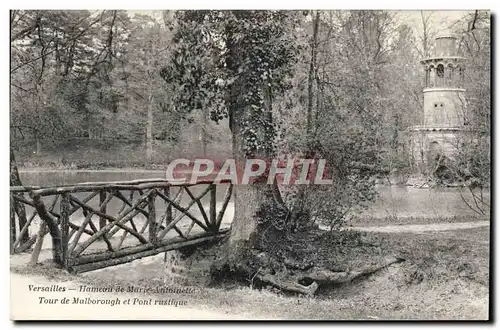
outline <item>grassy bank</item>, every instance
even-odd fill
[[[189,307],[217,311],[237,315],[245,314],[260,318],[298,319],[487,319],[489,270],[489,228],[470,229],[435,233],[407,234],[366,234],[363,238],[364,246],[373,246],[366,250],[373,259],[390,252],[406,260],[401,263],[395,264],[374,274],[345,285],[321,288],[315,297],[307,297],[281,292],[271,288],[251,289],[250,284],[218,283],[197,287],[196,293],[183,296],[188,302]],[[25,267],[15,267],[10,270],[28,276],[41,274],[57,281],[74,281],[95,286],[106,285],[165,286],[165,271],[161,256],[157,256],[155,261],[138,265],[128,264],[76,276],[42,265],[33,268]],[[360,257],[358,248],[356,258]]]

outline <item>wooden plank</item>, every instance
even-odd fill
[[[131,207],[130,209],[123,212],[116,218],[106,215],[112,222],[109,223],[92,236],[85,242],[79,247],[75,250],[74,254],[78,255],[82,252],[91,244],[96,240],[107,233],[113,226],[118,226],[132,218],[140,212],[136,210],[133,212],[134,208]],[[151,192],[151,191],[140,197],[134,204],[134,206],[138,206],[145,201]],[[130,229],[125,227],[131,234],[139,238],[140,238],[141,243],[147,243],[147,241],[139,234]],[[96,210],[93,211],[98,214]]]
[[[16,247],[20,244],[21,240],[21,238],[25,235],[29,228],[29,227],[37,214],[37,212],[35,209],[34,211],[31,215],[22,229],[15,242],[14,243],[14,247]]]
[[[102,190],[99,193],[100,211],[104,213],[106,213],[106,203],[105,205],[106,197],[106,191]],[[102,229],[106,224],[106,218],[105,218],[101,216],[99,218],[99,228]]]
[[[42,247],[45,235],[49,232],[46,222],[42,222],[39,227],[37,238],[35,245],[35,246],[31,255],[30,261],[30,265],[34,266],[35,265],[37,264],[39,255]]]
[[[58,225],[58,220],[49,213],[46,209],[44,204],[39,195],[32,194],[33,201],[37,211],[40,217],[44,222],[47,226],[51,235],[53,248],[52,249],[54,262],[62,265],[63,263],[62,247],[61,240],[61,232]]]
[[[210,228],[213,230],[216,224],[216,185],[214,184],[211,185],[209,206],[210,208]]]
[[[191,186],[196,185],[209,184],[213,183],[213,180],[201,180],[195,183],[185,182],[187,183],[171,182],[163,178],[154,178],[150,179],[142,179],[123,181],[113,181],[91,182],[84,182],[73,184],[63,184],[55,186],[10,186],[10,192],[28,192],[38,190],[46,190],[58,188],[69,188],[77,186],[107,187],[111,185],[138,185],[142,184],[155,183],[162,184],[167,183],[171,186]],[[222,184],[231,183],[231,180],[222,180],[218,183]]]
[[[117,197],[121,199],[123,200],[123,205],[119,213],[121,213],[127,205],[132,205],[133,196],[135,192],[136,191],[131,191],[130,194],[129,200],[126,199],[121,192],[117,191],[115,191]],[[124,231],[116,247],[118,251],[121,247],[128,233],[127,231]],[[139,234],[143,234],[145,230],[148,225],[148,221],[145,221],[144,225],[143,226],[139,232]],[[142,195],[142,191],[139,191],[139,195]],[[133,222],[131,219],[131,223],[133,224]]]
[[[171,223],[173,219],[172,212],[172,206],[170,202],[166,202],[165,200],[166,204],[165,219],[166,226],[167,225]],[[164,189],[164,193],[166,197],[170,198],[170,187],[165,187]],[[174,197],[174,201],[175,201],[179,194],[180,196],[182,189],[179,189],[176,196]]]
[[[193,201],[196,201],[196,203],[204,219],[206,226],[208,227],[210,226],[210,222],[202,204],[200,200],[201,199],[196,199],[189,189],[189,187],[183,187],[183,188]]]
[[[194,206],[195,201],[193,201],[189,204],[187,208],[185,208],[179,205],[168,198],[161,193],[157,192],[158,196],[159,196],[163,199],[170,202],[175,208],[182,212],[182,214],[175,220],[171,223],[160,233],[160,237],[164,237],[162,235],[172,228],[182,217],[187,216],[192,220],[199,226],[204,230],[208,232],[208,228],[189,212],[188,210],[193,204]],[[211,190],[209,186],[201,195],[196,198],[200,199]]]
[[[42,221],[39,227],[39,230],[37,236],[36,234],[36,239],[35,246],[31,255],[30,261],[30,265],[36,265],[38,261],[39,255],[41,251],[45,235],[49,232],[47,225],[45,221]],[[54,209],[58,199],[61,196],[57,195],[56,195],[51,206],[49,210],[49,212],[53,210]],[[54,247],[53,250],[54,252]]]
[[[154,190],[149,194],[148,199],[148,218],[147,220],[149,224],[149,241],[154,245],[156,244],[157,240],[157,233],[158,235],[157,228],[156,216],[155,207],[155,199],[156,195]]]
[[[30,237],[30,239],[19,247],[15,249],[15,253],[19,253],[23,252],[31,247],[36,241],[38,236],[37,235],[33,235],[35,236]]]
[[[99,194],[100,203],[99,210],[102,214],[106,214],[106,211],[107,205],[111,200],[113,198],[114,194],[110,193],[106,198],[106,192],[100,191]],[[106,224],[106,220],[108,219],[102,215],[100,215],[99,220],[99,228],[102,229]],[[93,226],[92,220],[91,222],[91,226]],[[97,231],[92,228],[95,232]],[[111,244],[106,243],[109,245]],[[82,209],[85,210],[85,208]]]
[[[118,198],[123,201],[123,203],[122,207],[118,213],[121,213],[127,205],[132,206],[131,200],[132,202],[133,198],[134,191],[131,191],[129,200],[120,192],[118,191],[116,191],[112,194]],[[136,231],[138,231],[134,221],[131,218],[130,222],[132,226],[132,228]],[[138,208],[139,211],[147,217],[148,217],[147,213],[143,210]]]
[[[233,186],[234,185],[230,184],[227,189],[225,194],[223,202],[222,207],[217,216],[215,228],[218,230],[219,230],[222,221],[229,202],[231,198],[232,194]]]
[[[111,184],[117,184],[121,185],[151,183],[158,182],[162,183],[165,182],[169,182],[163,178],[154,178],[150,179],[143,179],[124,181],[113,181],[91,182],[86,182],[67,184],[63,184],[55,186],[10,186],[10,192],[29,192],[35,190],[56,188],[57,187],[72,187],[76,185],[81,186],[89,186],[87,185],[97,186],[95,185],[103,186]]]
[[[61,229],[61,233],[62,255],[62,266],[67,269],[67,262],[69,258],[68,250],[69,224],[69,207],[70,209],[69,194],[67,193],[63,193],[60,204],[60,210],[61,218],[60,216]]]
[[[213,180],[201,180],[195,183],[171,183],[167,181],[162,182],[144,183],[139,183],[141,184],[127,182],[118,184],[114,183],[92,184],[84,185],[62,186],[58,187],[44,188],[30,191],[32,194],[43,196],[48,195],[61,194],[65,192],[73,193],[80,192],[93,192],[100,189],[131,190],[139,190],[156,189],[174,186],[187,186],[202,185],[213,184]],[[231,180],[222,180],[219,184],[231,183]]]
[[[22,193],[40,189],[41,189],[45,187],[37,186],[11,186],[10,188],[10,192],[12,193],[17,192]]]
[[[15,212],[17,215],[17,219],[19,226],[20,231],[27,223],[26,209],[24,204],[14,200],[13,203],[14,208]],[[29,241],[29,234],[26,230],[23,235],[19,238],[21,238],[21,243],[25,243]],[[16,195],[16,193],[13,194]]]
[[[117,246],[116,250],[119,250],[121,247],[128,233],[127,231],[124,231],[121,238],[120,237],[120,241]],[[145,221],[143,227],[140,229],[139,234],[143,234],[144,232],[148,226],[149,222],[147,221]]]
[[[140,212],[136,210],[134,211],[135,208],[131,208],[122,213],[117,219],[109,215],[103,213],[85,204],[84,204],[75,197],[74,196],[70,196],[71,199],[78,204],[83,208],[93,212],[97,215],[105,217],[112,222],[108,224],[102,229],[97,232],[101,232],[105,228],[107,229],[103,232],[107,232],[114,226],[116,226],[131,233],[134,236],[142,243],[146,243],[148,241],[136,231],[128,227],[123,224],[131,219]],[[147,195],[143,196],[137,202],[138,205],[145,202],[144,199],[147,199]],[[93,235],[90,237],[92,238],[95,236]],[[112,226],[108,227],[111,223]],[[132,212],[132,215],[129,214]],[[101,236],[97,237],[100,238]]]
[[[180,230],[176,229],[176,224],[183,219],[186,215],[191,219],[195,218],[194,217],[188,210],[191,206],[195,204],[195,203],[194,199],[187,207],[184,212],[180,213],[174,220],[163,229],[161,231],[159,234],[159,238],[161,239],[165,237],[165,236],[171,229],[175,229],[178,234],[179,232],[179,235],[184,236],[184,235]],[[198,219],[195,223],[200,223]]]
[[[81,202],[86,204],[96,196],[100,193],[98,191],[94,191],[83,199],[82,198]],[[80,207],[81,206],[75,206],[72,210],[71,208],[70,215],[71,215],[77,211]]]
[[[119,258],[115,258],[102,261],[72,266],[69,268],[70,272],[75,273],[81,273],[117,265],[130,262],[139,259],[150,256],[156,255],[160,253],[178,249],[188,247],[196,246],[205,243],[209,241],[216,241],[221,239],[226,236],[217,234],[216,235],[212,235],[194,240],[186,241],[144,251],[132,254],[127,255]]]
[[[104,235],[109,231],[109,229],[116,225],[116,226],[121,225],[123,228],[123,224],[138,214],[137,209],[135,211],[126,215],[126,216],[119,220],[122,224],[118,224],[118,222],[112,222],[107,224],[103,229],[99,230],[93,234],[90,238],[81,245],[74,251],[73,256],[77,256],[79,255],[94,242]],[[147,240],[143,237],[139,233],[135,232],[129,228],[125,227],[127,231],[128,231],[136,237],[140,237],[139,241],[143,244],[147,244]]]
[[[72,236],[77,232],[77,230],[73,228],[72,229],[70,225],[71,231],[70,229],[68,240],[71,240]]]
[[[22,196],[15,194],[11,194],[11,197],[15,200],[24,203],[33,207],[35,207],[33,203],[34,202],[29,201]]]
[[[35,203],[19,197],[14,195],[14,199],[18,200],[21,202],[31,206],[35,209]],[[87,203],[93,198],[98,195],[99,191],[97,191],[90,194],[85,198],[80,201],[83,203]],[[81,206],[75,206],[70,210],[69,214],[70,216],[77,211],[80,207]],[[48,211],[50,215],[55,217],[59,219],[60,215],[52,210]],[[55,195],[58,196],[60,195]]]
[[[148,213],[143,209],[142,208],[143,203],[133,204],[129,201],[118,191],[116,191],[114,195],[125,203],[130,206],[131,209],[135,209],[139,212],[143,214],[146,218],[148,217]],[[108,238],[114,236],[119,230],[119,228],[114,228],[107,234]],[[137,229],[134,222],[132,217],[130,221],[134,230],[137,231]],[[142,196],[138,199],[144,201],[144,196],[143,194],[140,190],[139,193]],[[123,208],[122,210],[119,214],[123,212]]]
[[[167,205],[165,214],[157,224],[157,230],[163,230],[166,228],[161,224],[166,217],[168,217],[168,212],[170,209],[170,217],[172,208],[170,203],[166,202]],[[124,207],[126,203],[127,205],[132,206],[132,203],[125,198],[122,193],[116,190],[116,196],[124,202]],[[147,218],[149,218],[149,213],[141,208],[136,208]],[[127,235],[126,231],[122,236],[118,245],[118,249],[120,247],[124,240]],[[174,226],[173,229],[182,237],[184,237],[182,232],[178,228]],[[108,234],[109,238],[119,230],[111,230]],[[180,188],[174,200],[180,196],[183,190]],[[137,230],[132,218],[130,221],[134,230],[138,231]],[[148,225],[147,220],[144,226]],[[142,190],[138,193],[142,195]],[[139,232],[142,233],[144,228]],[[168,188],[164,188],[168,191]]]
[[[170,202],[165,201],[166,206],[165,213],[162,217],[160,223],[163,223],[164,219],[165,221],[165,225],[166,225],[170,224],[173,220],[173,213],[172,206]],[[184,189],[180,188],[179,188],[176,194],[172,200],[177,203],[181,200]],[[184,235],[174,224],[173,229],[180,235],[178,236],[184,237]],[[169,199],[170,197],[170,188],[165,188],[164,191],[165,197],[166,195]],[[162,225],[160,225],[159,230],[163,232],[163,231],[166,227]],[[160,238],[160,239],[164,237],[165,236],[167,232],[164,232]]]
[[[107,235],[103,235],[102,237],[107,246],[108,251],[109,251],[113,252],[114,250],[111,243],[107,237],[105,236]],[[90,220],[89,223],[89,225],[94,232],[95,233],[99,232],[98,231],[97,227],[93,224],[92,220]]]
[[[181,240],[178,238],[169,240],[165,240],[159,243],[159,246],[155,246],[151,243],[134,247],[130,247],[122,249],[113,253],[108,252],[90,255],[81,256],[72,260],[71,261],[70,271],[74,273],[80,273],[93,270],[130,262],[134,260],[168,251],[201,244],[206,242],[223,238],[227,233],[227,231],[221,231],[215,235],[212,233],[205,233],[199,234],[188,240]]]
[[[16,223],[14,205],[13,206],[14,200],[11,194],[10,199],[10,254],[14,254],[14,248],[16,240]]]
[[[68,250],[69,253],[71,254],[74,250],[77,245],[78,241],[83,233],[85,228],[89,222],[90,222],[91,218],[94,214],[93,212],[88,212],[84,220],[80,226]]]
[[[20,240],[23,235],[27,232],[31,223],[38,214],[36,210],[37,209],[35,209],[28,220],[24,227],[23,227],[19,236],[14,244],[15,248],[16,247],[20,244]],[[54,208],[60,195],[56,195],[53,200],[51,206],[49,207],[49,211],[52,211]]]
[[[187,238],[189,235],[195,224],[196,223],[192,221],[189,226],[185,233],[182,235]]]
[[[122,200],[122,206],[118,212],[118,214],[122,212],[124,212],[123,211],[127,205],[132,205],[133,196],[135,192],[136,191],[130,191],[130,196],[128,199],[119,191],[114,191],[115,196]]]

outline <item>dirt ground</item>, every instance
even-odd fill
[[[145,318],[166,319],[286,319],[373,320],[397,319],[444,320],[465,319],[488,320],[489,293],[489,226],[470,227],[466,229],[456,226],[440,231],[426,231],[419,229],[410,233],[408,229],[395,232],[384,231],[360,233],[358,242],[353,245],[350,239],[342,241],[341,236],[324,236],[319,242],[318,255],[327,256],[326,250],[333,248],[337,256],[334,262],[340,268],[351,267],[355,269],[366,260],[382,257],[390,253],[405,260],[366,277],[360,278],[351,283],[330,287],[321,287],[313,298],[286,293],[270,287],[258,289],[251,287],[252,283],[211,283],[207,280],[209,261],[189,267],[182,264],[165,266],[163,254],[122,265],[74,276],[42,264],[34,268],[26,267],[20,256],[12,256],[11,273],[13,283],[74,283],[94,286],[123,285],[163,287],[172,285],[195,288],[196,292],[179,298],[187,301],[186,306],[178,307],[164,306],[150,310],[141,307],[141,313]],[[127,313],[118,314],[116,307],[101,306],[99,312],[91,313],[92,318],[101,315],[114,315],[120,319],[140,318],[139,314]],[[16,290],[12,297],[17,296],[25,284],[11,286]],[[172,268],[182,269],[173,273],[182,274],[172,278]],[[142,294],[146,298],[152,295]]]

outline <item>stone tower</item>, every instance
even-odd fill
[[[415,126],[410,129],[411,151],[414,164],[421,174],[430,173],[439,161],[445,158],[452,158],[459,147],[461,137],[466,130],[467,123],[464,81],[464,58],[460,56],[456,37],[450,34],[438,36],[435,41],[434,55],[421,61],[425,71],[425,82],[423,91],[424,101],[422,125]]]

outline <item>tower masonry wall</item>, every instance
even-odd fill
[[[436,56],[455,56],[458,54],[456,38],[453,36],[443,36],[436,38],[435,53]]]
[[[429,127],[441,127],[445,128],[450,127],[460,127],[464,125],[465,113],[465,90],[456,88],[430,88],[424,90],[424,126]]]
[[[426,167],[432,162],[436,155],[440,154],[452,160],[457,153],[460,143],[461,131],[442,131],[420,130],[411,130],[410,132],[411,150],[415,164]]]

